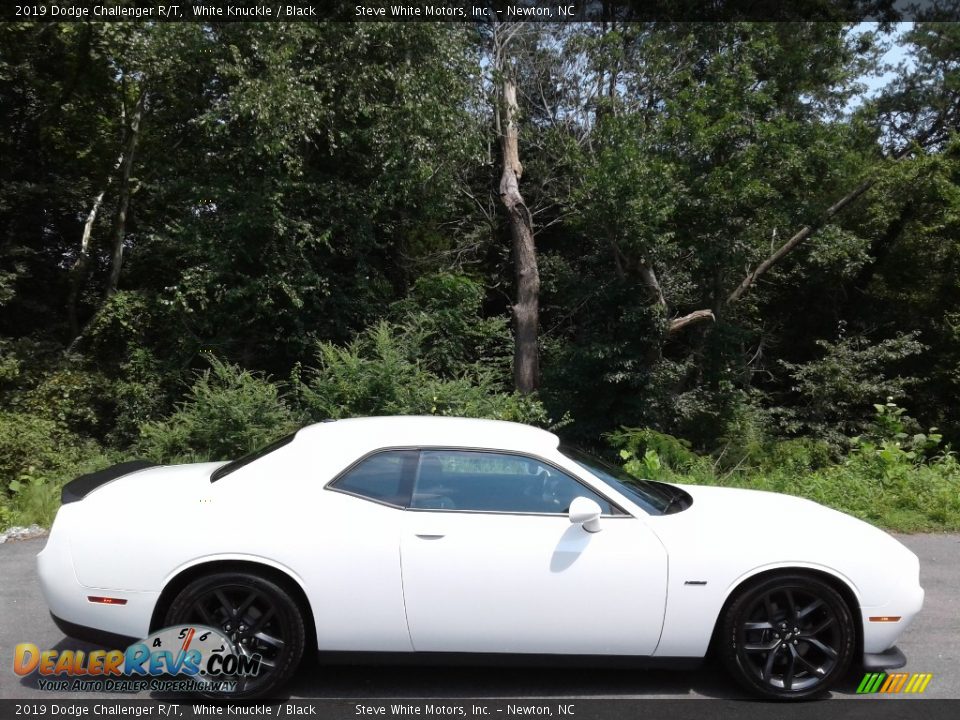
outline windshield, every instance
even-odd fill
[[[654,515],[672,514],[687,508],[692,502],[692,498],[684,491],[668,484],[636,478],[620,468],[602,459],[580,450],[568,447],[560,447],[561,452],[600,480],[629,498],[649,514]]]

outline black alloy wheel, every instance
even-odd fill
[[[755,694],[770,699],[805,699],[824,692],[845,675],[850,665],[856,646],[856,632],[851,612],[841,595],[827,583],[812,576],[791,575],[768,578],[745,588],[734,597],[722,619],[722,658],[727,668],[742,685]]]
[[[304,622],[298,605],[281,586],[253,574],[229,572],[203,577],[189,584],[174,600],[165,616],[165,626],[193,623],[220,629],[232,642],[240,655],[260,657],[260,671],[254,676],[223,676],[216,679],[237,682],[236,689],[228,692],[209,691],[201,694],[220,699],[250,699],[268,696],[288,680],[297,668],[304,652],[305,636]]]

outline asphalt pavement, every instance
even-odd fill
[[[415,698],[658,698],[740,698],[744,696],[715,662],[691,671],[659,671],[628,669],[551,669],[517,668],[350,666],[323,665],[315,661],[304,664],[287,690],[291,698],[367,698],[390,699]],[[960,699],[960,534],[898,536],[921,560],[921,582],[926,592],[924,609],[898,644],[909,660],[903,671],[934,674],[923,697]],[[20,679],[12,671],[14,645],[30,641],[42,649],[94,649],[91,645],[65,638],[51,621],[41,595],[35,568],[35,555],[43,548],[43,538],[0,544],[0,699],[52,698],[52,693],[38,689],[35,675]],[[853,675],[831,694],[837,698],[864,698],[855,694],[858,678]],[[56,699],[122,697],[115,694],[57,693]]]

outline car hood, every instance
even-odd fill
[[[832,536],[832,543],[838,535],[852,539],[899,543],[885,532],[859,519],[804,498],[768,491],[710,486],[676,485],[693,497],[692,505],[680,515],[715,528],[722,527],[726,537],[734,538],[738,537],[749,538],[755,543],[759,532],[773,533],[780,541],[792,535],[801,536],[805,545],[816,538]]]
[[[737,578],[763,568],[792,566],[828,569],[847,578],[855,588],[864,576],[887,575],[892,571],[905,572],[916,579],[920,566],[915,555],[889,534],[861,520],[803,498],[771,492],[710,486],[677,485],[693,498],[692,505],[682,512],[649,518],[649,524],[666,546],[671,559],[671,568],[682,569],[683,577],[716,575],[721,567],[729,577]]]
[[[814,516],[821,517],[825,514],[835,519],[839,516],[862,524],[866,524],[849,516],[805,498],[769,491],[712,486],[676,484],[693,498],[692,509],[699,506],[701,512],[706,511],[713,513],[721,512],[729,517],[741,517],[755,521],[760,518],[773,519],[777,514],[784,513],[792,517],[802,516],[806,518]]]

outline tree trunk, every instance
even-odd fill
[[[514,361],[514,382],[516,390],[522,393],[532,393],[539,385],[539,362],[538,339],[540,282],[531,214],[519,190],[523,169],[519,159],[517,117],[518,112],[516,83],[503,59],[501,46],[498,50],[497,68],[500,74],[500,99],[498,111],[501,136],[502,168],[499,191],[501,200],[506,210],[511,234],[515,271],[516,301],[512,308],[515,338]]]
[[[105,188],[95,197],[85,222],[81,242],[80,254],[71,269],[70,274],[70,288],[68,297],[67,308],[71,342],[68,348],[68,352],[72,350],[74,344],[80,333],[77,311],[78,300],[87,276],[89,269],[93,227],[107,191],[113,183],[116,173],[124,165],[125,149],[122,149],[107,179]]]
[[[123,244],[130,194],[130,176],[139,139],[140,128],[145,102],[145,90],[142,85],[128,126],[125,101],[122,120],[123,134],[121,141],[121,152],[111,175],[106,182],[108,189],[119,170],[118,198],[109,236],[109,245],[111,249],[111,266],[105,294],[107,299],[115,293],[122,265]],[[77,304],[89,265],[93,226],[106,193],[106,188],[95,199],[84,225],[80,255],[71,270],[70,287],[67,310],[72,340],[66,348],[66,354],[72,353],[92,322],[92,317],[81,331],[77,317]],[[93,314],[94,319],[103,305]]]
[[[79,324],[77,316],[77,302],[89,268],[90,248],[92,237],[92,230],[106,191],[102,190],[94,199],[83,228],[80,252],[70,271],[70,284],[67,307],[68,318],[71,340],[79,336]]]
[[[130,178],[140,133],[140,126],[145,100],[145,89],[141,86],[138,98],[127,131],[126,144],[120,170],[120,180],[118,190],[118,202],[114,216],[109,241],[111,250],[111,266],[105,295],[110,298],[116,291],[123,262],[123,245],[130,194]]]
[[[644,260],[641,260],[638,265],[638,272],[641,279],[654,302],[663,309],[667,313],[667,303],[660,284],[653,267]]]

